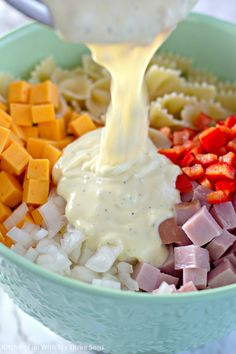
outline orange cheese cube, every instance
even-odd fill
[[[4,245],[9,248],[11,248],[11,246],[15,243],[14,240],[12,240],[9,236],[5,235],[4,238]]]
[[[62,139],[66,137],[65,124],[64,118],[59,118],[61,119],[57,119],[51,122],[43,123],[41,123],[37,126],[39,126],[39,136],[46,139],[53,140],[57,141]]]
[[[29,99],[30,90],[31,86],[28,82],[24,81],[14,81],[16,82],[12,82],[9,86],[8,97],[8,101],[11,103],[27,103]]]
[[[41,205],[47,202],[48,198],[49,190],[49,181],[42,181],[33,179],[29,179],[24,181],[23,190],[23,201],[26,203],[36,205]]]
[[[24,133],[24,132],[21,127],[16,124],[17,123],[12,122],[12,124],[11,129],[14,134],[19,137],[22,141],[26,141],[26,137]]]
[[[57,141],[52,141],[49,143],[59,149],[63,149],[68,145],[75,140],[74,137],[70,136],[67,137],[61,140]]]
[[[28,164],[31,157],[27,151],[23,147],[16,143],[12,143],[2,154],[1,165],[3,170],[8,171],[6,172],[17,174],[15,175],[20,175],[26,168]]]
[[[32,106],[32,115],[33,123],[39,123],[50,122],[55,120],[55,110],[53,104],[43,104],[39,105],[36,105]]]
[[[6,148],[8,148],[11,144],[16,143],[23,147],[24,147],[24,143],[16,134],[11,131],[6,145]]]
[[[2,203],[0,201],[0,223],[1,223],[6,220],[7,217],[10,216],[12,212],[11,209]]]
[[[66,128],[67,126],[67,133],[69,134],[73,134],[73,129],[72,131],[71,123],[78,118],[79,118],[80,115],[76,112],[72,112],[69,117],[69,119],[68,117],[66,122],[67,122]]]
[[[3,104],[5,103],[0,102],[0,110],[2,110],[6,112],[7,110],[7,105]]]
[[[50,167],[48,159],[31,159],[29,162],[27,169],[26,176],[27,179],[44,180],[49,180],[49,167]]]
[[[21,104],[13,103],[11,104],[10,105],[10,113],[13,120],[17,125],[26,126],[32,126],[32,117],[31,106],[27,104]]]
[[[5,237],[3,236],[1,232],[0,233],[0,243],[4,244],[5,240]]]
[[[0,126],[0,155],[6,146],[10,135],[10,130],[6,128]]]
[[[27,212],[22,220],[16,225],[18,228],[22,228],[26,221],[28,223],[34,224],[34,221],[30,213],[31,212]]]
[[[96,129],[96,126],[88,114],[84,114],[82,115],[81,115],[70,123],[69,126],[73,133],[75,135],[78,137],[88,132]]]
[[[48,143],[48,142],[42,139],[38,138],[29,138],[27,142],[27,150],[30,155],[34,158],[41,158],[42,154],[43,151],[45,147]]]
[[[43,224],[43,220],[42,216],[39,211],[37,207],[36,210],[35,208],[32,212],[31,210],[31,214],[35,224],[41,226]]]
[[[12,120],[11,116],[2,110],[0,110],[0,126],[2,126],[6,128],[10,128],[12,121]]]
[[[0,224],[0,232],[5,238],[8,231],[3,224]]]
[[[49,144],[50,145],[46,145],[44,149],[42,154],[42,158],[47,158],[50,164],[50,172],[52,172],[52,170],[57,161],[60,157],[62,154],[62,152],[60,150],[53,146]]]
[[[26,222],[34,224],[34,221],[30,212],[27,212],[24,217],[24,222]]]
[[[58,87],[55,85],[50,81],[45,81],[45,82],[37,84],[32,87],[30,97],[30,101],[33,105],[38,104],[45,104],[50,103],[54,105],[54,106],[56,110],[59,106],[59,94]]]
[[[14,241],[9,237],[5,235],[5,237],[0,231],[0,243],[4,244],[6,247],[10,248],[14,243]]]
[[[23,131],[26,138],[27,139],[31,137],[37,138],[38,136],[39,138],[39,130],[37,126],[34,126],[30,127],[22,127],[22,131]]]
[[[9,207],[14,207],[18,205],[21,202],[22,198],[22,188],[20,184],[17,179],[5,171],[1,171],[0,174],[0,201],[4,204]]]

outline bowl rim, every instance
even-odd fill
[[[191,302],[207,301],[211,298],[223,297],[231,294],[236,293],[236,284],[225,286],[219,288],[203,290],[198,292],[183,293],[153,296],[148,293],[125,291],[102,287],[97,286],[81,282],[81,281],[54,273],[40,266],[13,252],[2,244],[0,244],[0,256],[4,258],[30,273],[34,274],[40,278],[53,283],[59,286],[70,288],[76,291],[84,293],[93,296],[108,298],[121,301],[131,301],[137,303],[147,302],[154,303],[176,303],[184,301]],[[221,29],[227,30],[236,34],[236,26],[232,23],[211,16],[198,13],[192,13],[188,16],[187,21],[200,22],[212,25]],[[31,23],[19,27],[0,37],[0,48],[6,43],[18,37],[19,38],[30,32],[39,30],[43,27],[35,22],[29,22]]]

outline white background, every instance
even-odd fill
[[[83,351],[75,351],[70,350],[69,343],[51,332],[33,319],[21,312],[9,299],[0,288],[0,353],[28,354],[37,352],[39,354],[56,354],[60,352],[64,354],[75,353],[86,354],[89,352]],[[199,12],[203,12],[236,23],[236,0],[200,0],[195,10]],[[222,341],[211,343],[206,346],[194,351],[180,354],[236,354],[236,332],[231,334]],[[26,22],[26,18],[15,11],[5,4],[3,0],[0,0],[0,36],[7,31]],[[38,344],[37,351],[33,351],[29,348],[34,344]],[[49,345],[48,349],[45,348],[40,351],[40,345]],[[0,71],[1,69],[1,58],[0,60]],[[7,343],[8,347],[4,347]]]

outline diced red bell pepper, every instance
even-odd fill
[[[206,153],[205,148],[204,150],[203,146],[199,145],[200,146],[196,146],[191,149],[191,152],[196,156],[198,154],[202,154]]]
[[[218,126],[221,131],[225,136],[226,140],[229,141],[233,138],[233,132],[232,128],[226,127],[225,125],[219,126],[218,124]]]
[[[170,148],[168,149],[159,149],[159,153],[165,156],[174,163],[177,164],[179,159],[179,155],[178,155],[176,150],[174,148]]]
[[[218,160],[218,156],[216,154],[208,153],[206,154],[197,154],[196,157],[197,162],[201,163],[204,167],[206,167],[212,164],[217,162]]]
[[[226,147],[221,147],[218,152],[218,155],[224,155],[228,152],[227,151]]]
[[[185,148],[182,146],[175,146],[175,147],[167,149],[159,149],[159,153],[165,156],[170,159],[173,163],[178,164],[179,164],[182,158],[184,153],[185,153]]]
[[[207,195],[207,199],[210,204],[219,204],[230,200],[228,194],[223,191],[219,190],[220,191],[215,191],[211,192]]]
[[[201,133],[199,136],[199,139],[201,143],[206,150],[207,152],[214,153],[218,154],[219,149],[225,145],[227,141],[225,134],[221,131],[222,130],[218,127],[214,128],[209,128]]]
[[[188,178],[185,175],[181,174],[183,175],[179,175],[176,180],[176,189],[177,189],[182,193],[187,193],[191,192],[193,188],[191,183]]]
[[[181,162],[180,165],[181,167],[185,167],[193,165],[195,162],[195,156],[190,152],[188,152],[184,157]]]
[[[203,186],[209,189],[212,189],[213,191],[213,187],[211,183],[207,177],[201,177],[203,178],[199,179],[199,183]]]
[[[217,180],[226,178],[230,179],[234,179],[235,177],[235,169],[231,166],[225,163],[217,163],[211,165],[206,168],[206,176],[211,180]]]
[[[181,145],[188,141],[190,136],[190,132],[186,130],[182,130],[178,131],[175,131],[173,134],[173,144],[176,145]]]
[[[198,130],[202,130],[209,127],[212,123],[212,118],[205,114],[206,113],[201,112],[197,118],[194,125],[195,125],[195,126]]]
[[[184,167],[182,168],[183,172],[187,175],[190,180],[196,180],[200,178],[204,175],[204,170],[201,164],[195,164],[195,165],[188,167]]]
[[[225,121],[225,126],[229,128],[231,128],[235,126],[236,124],[236,115],[231,115],[233,116],[229,116]]]
[[[232,151],[232,152],[236,153],[236,139],[232,139],[234,140],[229,141],[227,145],[227,149],[228,151]]]
[[[231,166],[235,166],[236,159],[236,155],[235,153],[230,151],[229,153],[228,151],[228,153],[224,155],[219,157],[219,161],[223,163],[225,163]]]
[[[217,191],[221,190],[228,194],[232,193],[236,191],[236,181],[234,180],[220,180],[215,183],[215,190]]]

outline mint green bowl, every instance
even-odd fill
[[[220,338],[236,328],[236,285],[195,293],[164,296],[154,296],[143,293],[120,292],[88,285],[49,272],[33,264],[0,245],[0,281],[3,288],[18,305],[26,312],[63,337],[74,343],[83,343],[105,347],[104,351],[108,353],[124,354],[141,353],[172,353],[196,347],[211,340]],[[214,72],[223,78],[236,80],[236,29],[233,25],[200,15],[191,15],[177,30],[163,47],[163,50],[173,51],[186,56],[194,58],[196,65]],[[0,40],[0,71],[10,71],[17,75],[26,77],[31,70],[41,59],[53,55],[59,64],[69,67],[77,64],[81,54],[85,51],[85,47],[66,43],[57,38],[53,32],[36,24],[31,24],[7,35]]]

